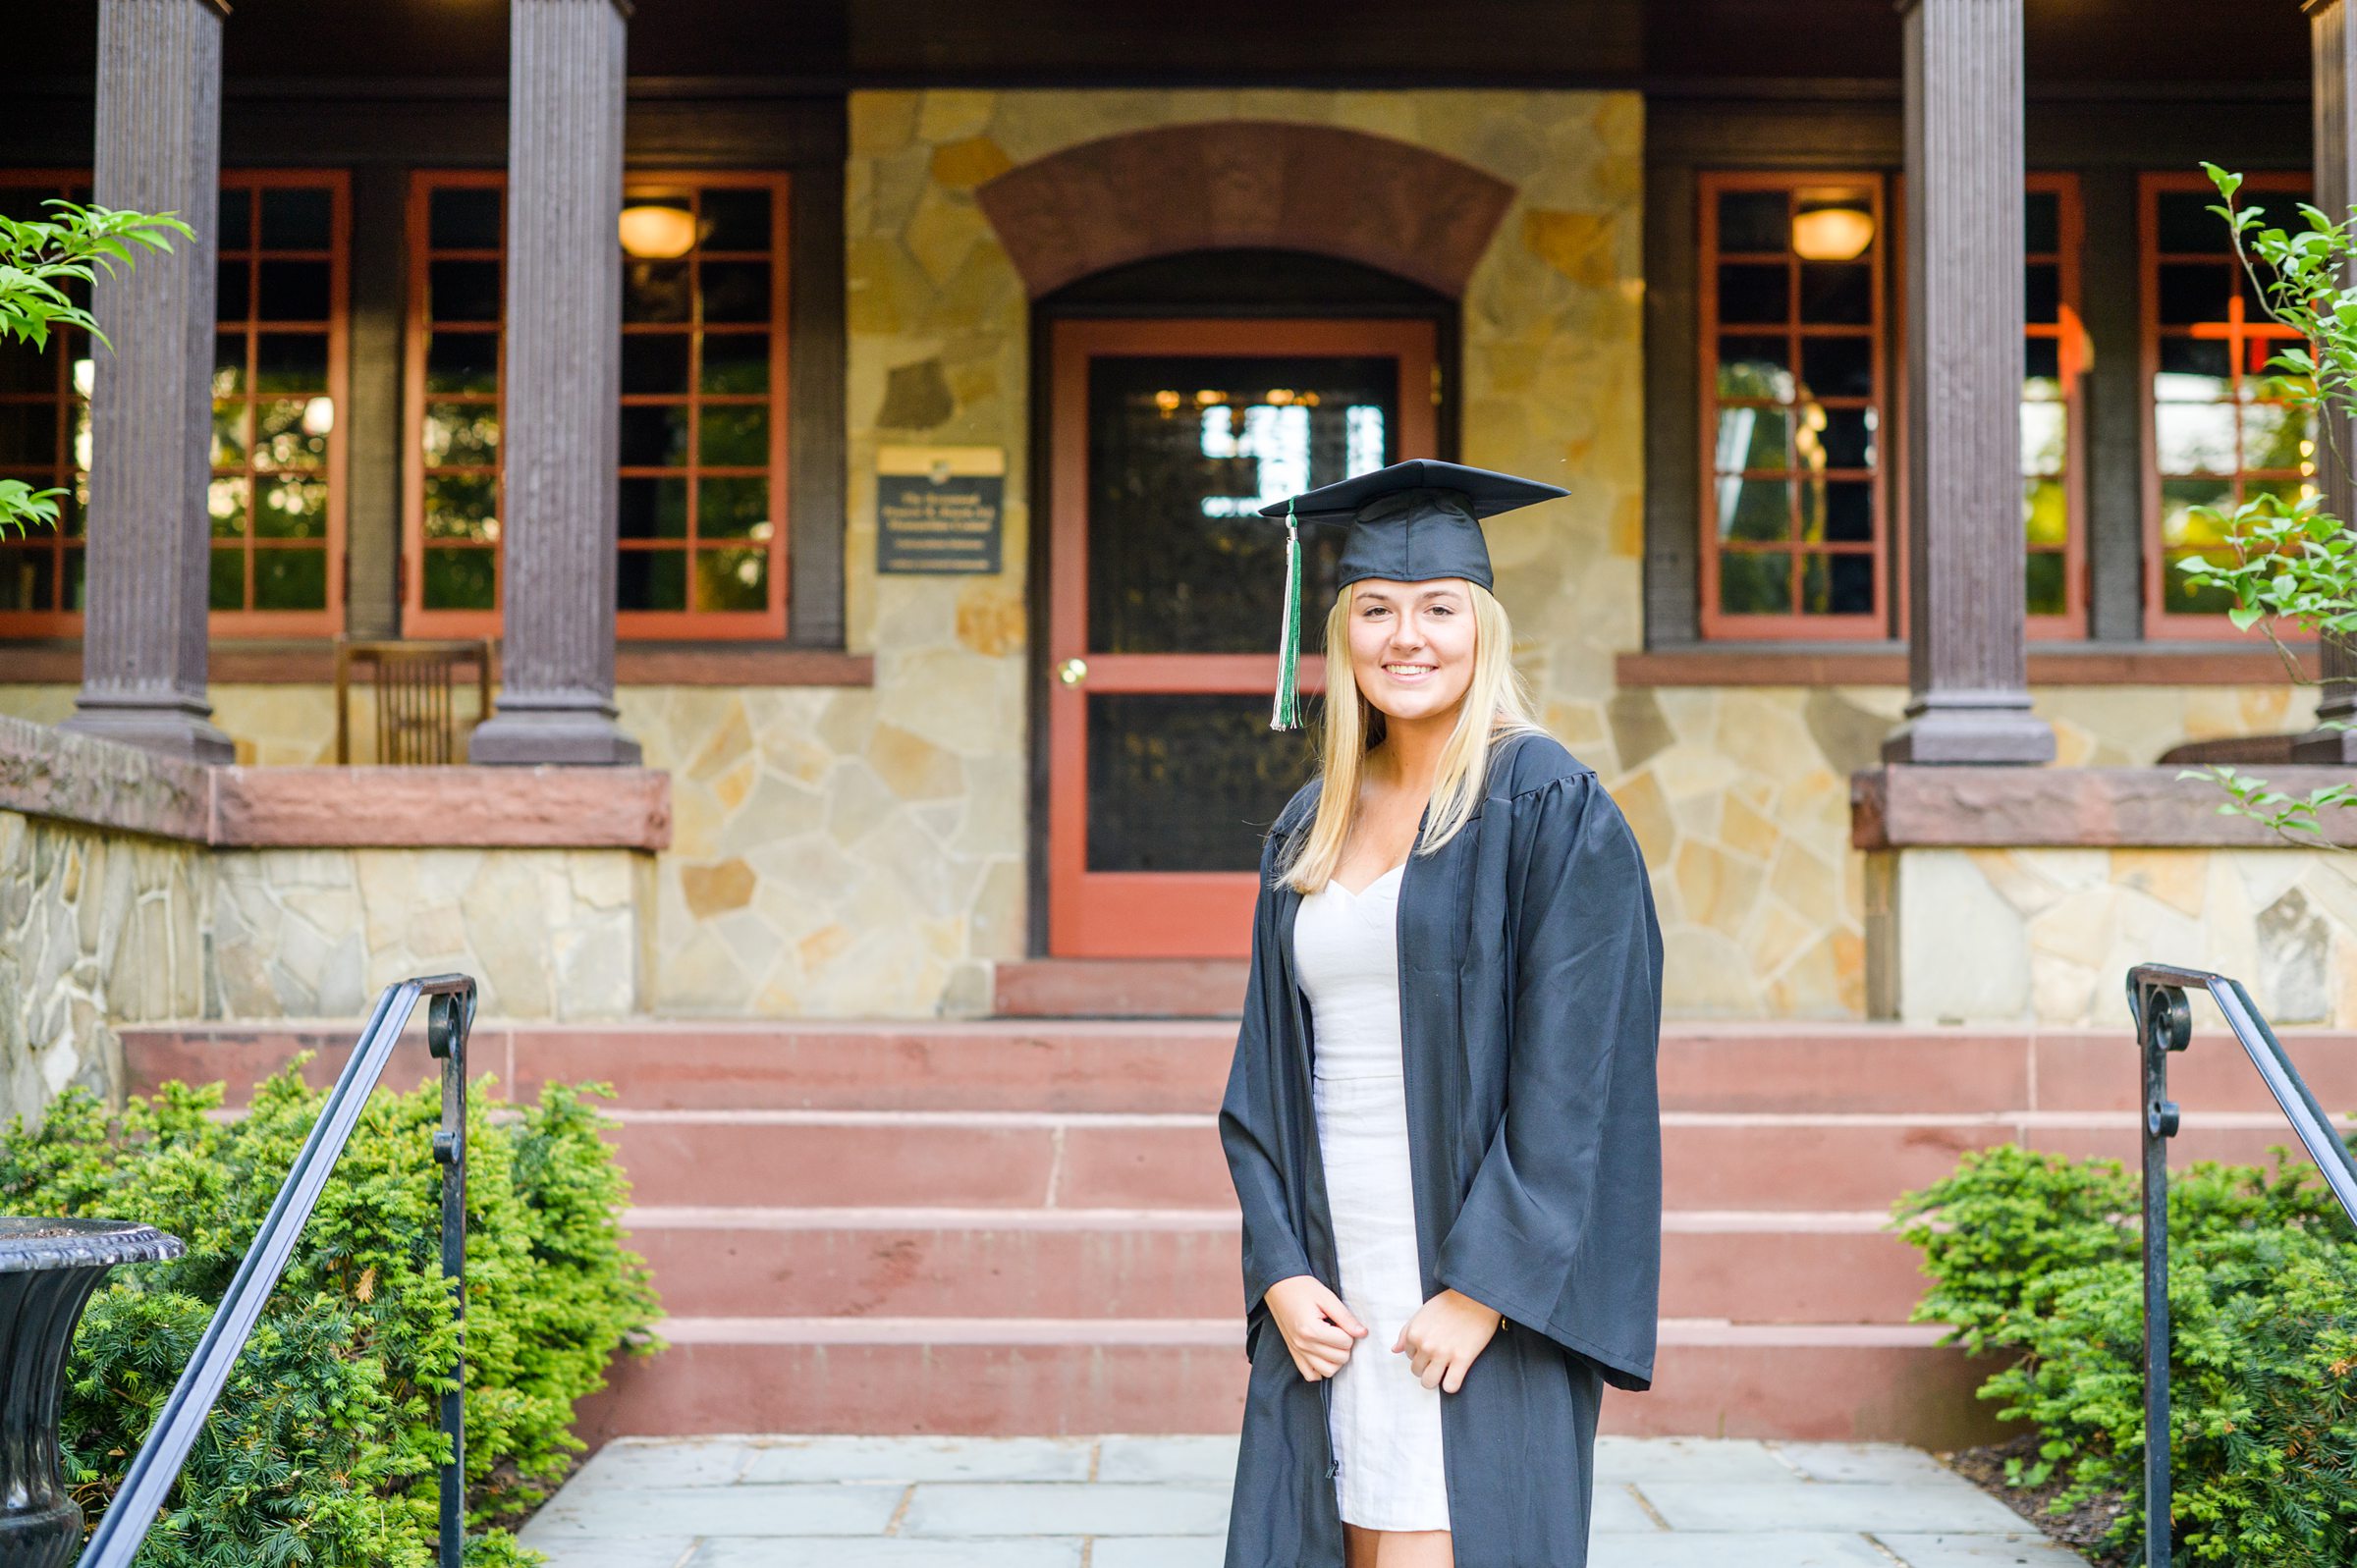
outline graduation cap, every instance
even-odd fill
[[[1430,460],[1411,460],[1313,490],[1260,509],[1261,516],[1284,518],[1288,523],[1287,571],[1279,680],[1271,722],[1272,730],[1299,729],[1297,670],[1300,640],[1300,557],[1298,529],[1302,524],[1347,526],[1338,578],[1340,587],[1367,578],[1405,581],[1461,577],[1489,590],[1495,583],[1480,519],[1569,493],[1562,488],[1498,472]]]

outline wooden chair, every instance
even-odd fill
[[[380,765],[447,765],[464,760],[459,742],[462,731],[453,699],[455,674],[462,666],[473,666],[477,698],[474,723],[491,712],[491,648],[486,640],[356,640],[338,636],[335,677],[337,714],[336,760],[339,765],[351,764],[351,684],[355,665],[369,666],[375,701],[376,762]]]

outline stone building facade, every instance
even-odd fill
[[[816,453],[839,501],[841,661],[784,676],[729,677],[728,646],[708,651],[720,675],[678,676],[707,654],[674,646],[663,665],[623,663],[615,723],[670,780],[671,838],[643,873],[521,863],[494,872],[475,860],[371,862],[368,848],[273,850],[220,866],[210,895],[220,928],[318,978],[221,967],[209,1008],[240,1016],[343,1009],[382,953],[424,964],[432,944],[380,928],[378,906],[440,907],[417,876],[468,902],[633,911],[616,930],[515,964],[491,993],[521,1016],[634,1008],[680,1016],[973,1016],[991,1011],[998,969],[1045,956],[1044,696],[1041,297],[1121,264],[1242,245],[1338,256],[1441,288],[1453,317],[1449,456],[1479,466],[1559,477],[1569,497],[1499,519],[1488,531],[1522,668],[1554,731],[1604,777],[1645,845],[1669,946],[1669,1008],[1690,1018],[1840,1019],[1870,1012],[1871,861],[1852,845],[1851,776],[1874,766],[1909,696],[1887,637],[1873,660],[1703,665],[1662,664],[1662,497],[1694,483],[1664,458],[1660,311],[1681,312],[1661,249],[1692,217],[1669,213],[1665,172],[1695,166],[1822,169],[1901,163],[1891,104],[1878,103],[1822,147],[1749,98],[1758,143],[1696,148],[1695,112],[1637,88],[1172,87],[850,87],[838,94],[840,441]],[[2178,743],[2303,730],[2314,699],[2244,648],[2213,658],[2197,647],[2078,681],[2052,662],[2029,693],[2064,767],[2144,766]],[[877,472],[884,448],[912,445],[995,450],[1004,460],[999,569],[960,577],[879,572]],[[329,763],[335,694],[314,672],[246,679],[225,666],[208,689],[215,722],[255,768]],[[633,103],[625,168],[677,166],[723,108]],[[48,723],[75,711],[72,676],[0,643],[0,710]],[[2095,1017],[2079,989],[2040,979],[1991,1006],[2052,1023]],[[1384,234],[1386,192],[1414,179],[1432,235]],[[1219,152],[1226,143],[1286,147],[1294,184]],[[2281,991],[2294,1012],[2348,1019],[2338,998],[2303,980]],[[2268,870],[2259,883],[2322,878],[2310,906],[2339,930],[2327,872]],[[2135,888],[2142,873],[2087,861],[2063,879]],[[2284,156],[2272,121],[2238,134],[2261,161]],[[2176,143],[2149,137],[2114,161],[2167,164]],[[2022,885],[2001,863],[1972,861],[2001,902]],[[368,959],[335,946],[334,931],[365,929]],[[413,169],[449,155],[424,147],[385,153]],[[2303,915],[2283,941],[2315,946]]]

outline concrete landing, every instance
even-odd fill
[[[549,1568],[1221,1568],[1236,1441],[1221,1436],[778,1436],[623,1439],[606,1446],[524,1529],[522,1542],[549,1554]],[[2083,1561],[1922,1451],[1900,1446],[1604,1436],[1598,1440],[1592,1568],[2083,1568]]]

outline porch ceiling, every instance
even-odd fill
[[[750,79],[812,89],[936,81],[1082,84],[1186,80],[1286,82],[1549,82],[1644,85],[1805,78],[1894,81],[1899,70],[1900,25],[1892,0],[1473,0],[1443,8],[1422,0],[1300,0],[1279,9],[1254,0],[1201,0],[1180,11],[1136,0],[638,0],[629,47],[634,77]],[[2308,30],[2296,0],[2226,6],[2212,0],[2028,0],[2026,57],[2033,83],[2305,83]],[[507,8],[502,0],[375,0],[369,5],[322,5],[313,0],[237,0],[226,39],[229,78],[250,84],[319,79],[495,81],[506,74]],[[86,78],[92,66],[97,0],[57,0],[15,21],[23,57],[53,62],[59,76]]]

